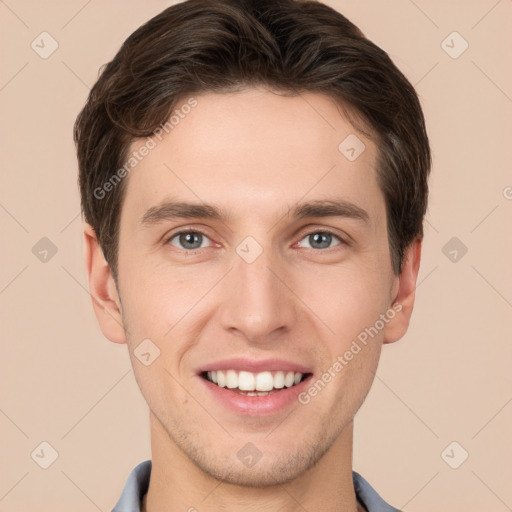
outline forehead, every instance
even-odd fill
[[[340,196],[370,212],[370,217],[382,214],[383,198],[377,185],[375,168],[377,156],[376,145],[352,126],[339,105],[330,98],[321,94],[307,93],[296,96],[286,96],[259,89],[249,89],[241,92],[221,94],[207,93],[184,99],[176,105],[168,122],[152,138],[135,141],[130,148],[130,154],[141,152],[143,146],[152,146],[129,173],[122,215],[137,215],[139,221],[148,209],[155,206],[167,196],[195,202],[217,203],[226,209],[272,215],[283,205],[289,206],[301,200],[329,199]]]

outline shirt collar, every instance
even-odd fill
[[[120,497],[112,512],[141,512],[141,506],[143,497],[148,491],[152,464],[152,460],[147,460],[137,465],[131,472],[128,477]],[[359,473],[352,471],[353,481],[356,497],[369,512],[401,512],[387,503],[386,503],[367,481],[359,474]]]

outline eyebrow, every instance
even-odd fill
[[[223,222],[227,222],[232,218],[222,209],[210,204],[202,203],[194,203],[174,201],[166,201],[161,204],[150,208],[145,212],[140,221],[141,227],[147,227],[167,221],[175,219],[208,219],[217,220]],[[369,225],[370,217],[366,210],[349,201],[340,199],[338,200],[318,200],[300,203],[295,206],[292,210],[292,218],[299,220],[304,218],[317,217],[340,217],[358,220]]]

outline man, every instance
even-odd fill
[[[100,76],[74,126],[80,173],[87,269],[94,309],[104,335],[115,343],[127,343],[137,383],[149,407],[152,459],[139,464],[130,474],[114,512],[247,511],[394,511],[361,475],[352,471],[353,418],[370,390],[383,344],[399,340],[409,327],[419,266],[431,160],[423,114],[414,89],[387,56],[342,15],[321,3],[289,0],[190,0],[171,6],[132,34]]]

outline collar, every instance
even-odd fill
[[[112,512],[141,512],[142,497],[148,492],[152,463],[151,459],[140,463],[132,470],[127,479],[121,495]],[[358,473],[353,471],[353,481],[356,497],[361,504],[366,508],[367,512],[400,512],[400,510],[393,507],[384,501],[371,485]]]

